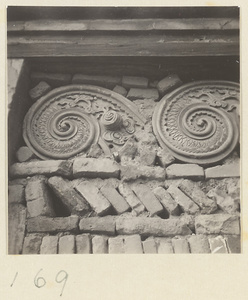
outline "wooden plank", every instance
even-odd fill
[[[106,34],[94,34],[90,35],[86,34],[50,35],[42,35],[32,34],[25,36],[8,36],[8,57],[13,58],[21,57],[64,56],[142,56],[158,56],[162,57],[171,56],[224,56],[239,55],[239,37],[235,34],[213,34],[209,35],[199,34],[170,34],[138,34]]]
[[[239,30],[239,20],[234,18],[191,18],[189,19],[136,19],[114,20],[105,19],[91,20],[45,20],[23,21],[9,22],[7,26],[8,32],[14,32],[53,31],[95,31],[93,30],[102,31],[135,31],[174,30]]]

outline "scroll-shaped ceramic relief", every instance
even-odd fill
[[[127,99],[120,95],[107,89],[88,85],[71,85],[55,89],[37,101],[30,109],[25,117],[23,131],[23,136],[26,143],[37,156],[43,159],[67,159],[76,155],[86,152],[92,144],[98,142],[101,146],[106,154],[112,149],[122,146],[133,133],[144,125],[145,119],[141,117],[137,110],[136,106]]]
[[[169,150],[178,159],[185,162],[196,163],[203,165],[215,163],[227,157],[235,148],[239,140],[239,84],[233,82],[223,81],[201,81],[190,83],[182,86],[164,97],[157,105],[153,115],[153,130],[161,146]]]

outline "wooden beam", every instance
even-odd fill
[[[183,34],[185,33],[169,34],[161,33],[151,34],[147,33],[143,34],[112,33],[112,34],[95,32],[92,34],[83,34],[79,33],[69,34],[58,34],[54,35],[44,34],[39,35],[35,34],[8,36],[8,58],[29,57],[40,57],[83,56],[158,56],[162,57],[181,56],[224,56],[239,55],[239,37],[236,33],[222,34],[205,34],[193,33]]]
[[[239,30],[239,20],[234,18],[190,18],[188,19],[136,19],[114,20],[105,19],[91,20],[45,20],[23,21],[9,22],[7,26],[8,32],[33,32],[48,31],[46,32],[55,31],[96,31],[137,31],[176,30],[194,30],[192,31],[201,30]]]

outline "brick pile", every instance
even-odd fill
[[[66,160],[40,160],[25,145],[21,145],[16,155],[17,161],[9,169],[9,254],[62,254],[83,253],[87,254],[116,253],[240,253],[240,203],[239,158],[235,150],[228,159],[218,165],[205,167],[194,164],[179,163],[171,154],[159,146],[152,130],[151,117],[157,101],[164,95],[182,83],[178,76],[173,74],[152,83],[147,78],[125,76],[119,77],[76,74],[72,76],[68,74],[35,73],[31,74],[31,80],[35,86],[30,91],[30,97],[35,101],[55,87],[70,84],[92,84],[109,88],[124,96],[137,105],[140,111],[147,119],[147,123],[141,131],[135,133],[120,150],[111,157],[104,157],[103,152],[94,145],[86,155]]]

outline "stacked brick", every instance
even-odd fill
[[[55,87],[70,84],[93,84],[109,88],[133,101],[148,120],[143,130],[135,133],[120,150],[111,157],[104,157],[101,149],[91,148],[87,155],[66,160],[39,160],[24,144],[17,152],[17,162],[9,168],[9,254],[67,254],[78,253],[82,254],[123,253],[240,253],[240,215],[239,158],[235,151],[229,159],[217,166],[204,167],[194,164],[184,164],[179,162],[167,151],[160,148],[153,133],[150,121],[156,102],[165,94],[182,83],[177,75],[170,75],[155,83],[149,82],[148,78],[123,76],[122,77],[57,74],[33,73],[31,79],[36,86],[30,92],[30,97],[35,101]]]

